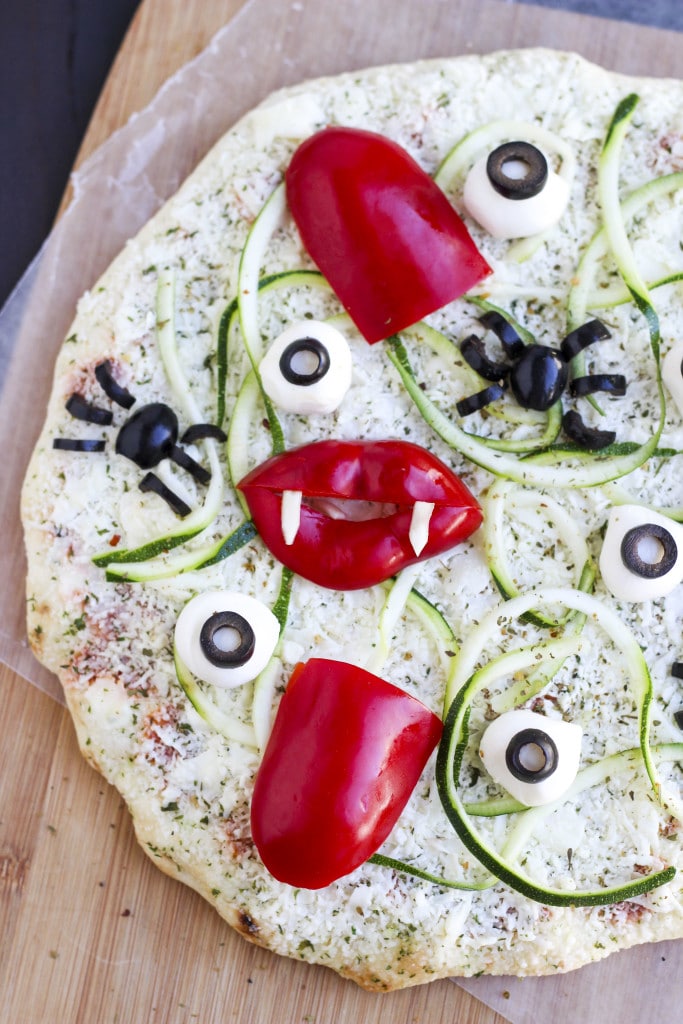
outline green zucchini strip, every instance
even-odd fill
[[[212,566],[229,557],[258,535],[252,520],[247,520],[228,535],[194,550],[177,552],[173,555],[164,552],[164,557],[156,558],[150,557],[141,563],[135,561],[123,562],[107,568],[106,578],[110,581],[149,582],[174,577],[185,572],[200,570]]]
[[[93,563],[103,568],[112,564],[145,561],[187,542],[207,528],[216,518],[222,506],[224,485],[221,465],[216,442],[209,438],[201,442],[208,459],[211,476],[203,505],[194,510],[182,522],[178,529],[132,549],[110,549],[93,557]],[[190,423],[201,423],[204,419],[181,367],[177,346],[175,307],[175,273],[167,269],[159,273],[157,292],[156,321],[157,342],[163,364],[176,404]]]
[[[282,660],[274,654],[268,663],[254,682],[252,706],[252,722],[257,746],[260,753],[264,752],[271,730],[271,722],[272,708],[278,684],[282,675]]]
[[[391,869],[401,873],[408,874],[416,878],[440,887],[465,891],[482,891],[495,885],[497,881],[496,877],[489,876],[477,883],[451,880],[425,871],[403,861],[377,852],[369,858],[367,863]]]
[[[259,293],[265,288],[307,284],[322,288],[329,287],[322,275],[313,271],[298,270],[275,275],[264,279],[260,279],[260,269],[271,238],[284,221],[286,213],[286,199],[284,183],[280,183],[275,189],[262,208],[250,229],[240,258],[237,287],[237,309],[243,344],[260,389],[270,427],[273,453],[283,452],[285,448],[284,435],[274,407],[262,384],[258,367],[264,352],[259,326]],[[223,332],[227,347],[233,314],[228,306],[228,319]],[[227,366],[227,358],[220,357],[218,364]]]
[[[579,262],[568,297],[567,310],[567,329],[572,330],[587,320],[589,309],[606,309],[634,299],[627,285],[620,280],[605,288],[595,287],[599,264],[610,250],[606,227],[603,223],[590,241]],[[634,191],[621,203],[619,217],[624,225],[652,202],[683,187],[683,173],[676,172],[652,180]],[[586,352],[580,352],[571,363],[574,376],[585,374]],[[674,273],[651,283],[649,288],[656,288],[680,280],[683,275]],[[593,395],[588,398],[598,412],[603,412]]]
[[[616,282],[604,288],[595,285],[598,265],[610,251],[606,228],[603,224],[594,235],[585,250],[574,275],[568,301],[569,329],[576,327],[585,321],[588,309],[604,309],[632,300],[632,294],[626,285]],[[620,219],[626,224],[651,203],[683,188],[683,172],[675,172],[652,180],[630,193],[620,205]],[[674,272],[654,282],[648,287],[655,288],[679,280],[681,275]]]
[[[512,858],[518,857],[532,833],[538,830],[550,813],[565,802],[573,800],[587,789],[604,782],[613,776],[628,769],[642,766],[642,751],[638,748],[632,748],[606,757],[587,766],[578,773],[572,785],[560,799],[544,806],[525,810],[508,835],[504,849],[505,855]],[[662,762],[683,761],[683,743],[669,743],[653,748],[653,754]]]
[[[575,573],[574,587],[579,588],[586,565],[591,561],[587,543],[577,526],[555,499],[535,491],[521,491],[508,480],[496,480],[481,500],[484,516],[482,530],[484,553],[496,586],[505,599],[519,596],[520,592],[509,565],[508,550],[510,533],[506,526],[506,513],[517,511],[531,510],[556,528],[560,541],[568,550]],[[570,615],[570,610],[560,619],[533,611],[525,617],[538,625],[548,627],[564,625]]]
[[[565,802],[572,800],[586,790],[609,779],[613,776],[632,768],[643,767],[642,752],[638,746],[608,756],[590,764],[580,770],[571,786],[558,800],[538,808],[531,808],[511,797],[502,796],[463,804],[466,811],[470,816],[478,816],[489,817],[519,813],[536,818],[536,811],[540,812],[539,817],[543,818]],[[683,743],[658,744],[652,748],[653,755],[661,762],[683,761]],[[525,826],[525,833],[515,827],[506,841],[505,851],[508,856],[516,855],[532,831]],[[535,829],[538,823],[534,822],[531,829]]]
[[[651,722],[652,683],[648,667],[639,644],[631,632],[613,611],[589,594],[568,588],[540,587],[491,610],[471,632],[461,646],[456,662],[452,687],[446,694],[446,710],[456,699],[456,687],[461,687],[460,693],[468,688],[467,681],[471,678],[478,660],[493,636],[499,635],[501,625],[506,621],[514,621],[529,611],[545,605],[558,605],[573,609],[594,620],[623,654],[632,689],[638,705],[638,729],[640,748],[653,791],[661,803],[661,788],[651,756],[649,737]]]
[[[283,223],[286,213],[286,197],[284,183],[280,183],[273,191],[251,226],[241,255],[238,272],[237,299],[244,346],[253,368],[257,367],[263,354],[259,326],[258,302],[260,269],[272,236]]]
[[[665,413],[665,402],[659,362],[660,334],[659,322],[646,285],[639,271],[626,231],[626,220],[653,199],[680,186],[682,179],[671,180],[670,176],[647,183],[634,193],[621,205],[619,197],[619,166],[622,145],[639,98],[636,94],[630,94],[618,105],[608,130],[598,162],[598,196],[603,214],[603,226],[594,236],[582,257],[575,276],[575,284],[568,296],[568,326],[570,330],[584,321],[588,304],[590,289],[595,280],[598,261],[610,252],[630,296],[645,317],[650,335],[650,342],[655,361],[660,404],[660,419],[657,436],[657,442],[663,429]],[[582,372],[586,360],[582,353],[573,362],[574,372]]]
[[[380,675],[390,652],[393,636],[393,631],[405,608],[414,583],[423,567],[418,563],[402,570],[389,584],[385,585],[386,597],[379,616],[377,632],[377,640],[371,655],[366,663],[366,670],[376,675]]]
[[[237,485],[250,470],[250,438],[253,425],[256,421],[259,401],[263,394],[256,373],[251,369],[245,377],[234,403],[228,433],[226,448],[226,454],[228,473],[237,497],[245,515],[249,515],[248,505]]]
[[[482,864],[502,881],[529,898],[548,905],[567,906],[593,906],[625,900],[648,891],[671,880],[676,872],[673,867],[637,879],[629,883],[596,889],[567,891],[536,884],[505,852],[499,853],[476,831],[459,796],[457,781],[468,741],[468,726],[471,701],[476,693],[490,686],[503,675],[512,674],[532,665],[541,648],[545,647],[544,657],[565,658],[570,649],[571,637],[541,645],[534,645],[502,655],[468,676],[450,705],[446,717],[443,736],[437,755],[436,778],[438,791],[445,811],[461,841]],[[649,674],[639,647],[621,624],[616,620],[623,647],[629,647],[629,656],[635,656],[634,645],[637,650],[649,684]],[[459,652],[460,670],[464,673],[476,653],[469,637]],[[654,772],[649,746],[641,731],[641,749],[651,780]],[[500,626],[502,619],[499,609],[485,618],[487,635]],[[594,613],[601,607],[598,602],[584,594],[574,595],[575,600]],[[527,610],[535,595],[511,601],[519,618],[520,610]],[[549,601],[562,603],[563,590],[548,588],[545,593]],[[614,627],[614,616],[609,612],[600,616],[600,625]],[[476,632],[480,641],[484,623]]]
[[[230,341],[233,331],[239,320],[239,305],[238,298],[234,297],[221,315],[217,336],[217,411],[216,422],[222,427],[226,413],[226,391],[228,370],[230,359]],[[274,290],[289,288],[313,288],[330,291],[329,283],[318,270],[301,269],[274,273],[260,278],[257,283],[260,296]]]
[[[392,580],[381,585],[386,592],[386,596],[379,618],[376,646],[366,664],[367,671],[380,675],[388,657],[393,639],[393,629],[406,608],[419,621],[432,640],[439,653],[446,682],[445,689],[449,688],[453,665],[458,647],[455,635],[450,625],[440,610],[419,592],[413,585],[420,571],[425,567],[420,563],[403,570]]]
[[[266,667],[254,681],[252,701],[252,725],[248,725],[226,714],[218,707],[205,688],[203,688],[181,659],[174,644],[174,661],[178,682],[196,711],[210,727],[230,741],[234,741],[263,751],[269,735],[272,703],[281,673],[282,664],[278,655],[279,644]],[[293,574],[283,566],[279,591],[273,610],[279,622],[281,639],[286,624]]]
[[[482,152],[490,151],[502,142],[520,138],[539,145],[548,154],[556,154],[561,161],[558,173],[571,186],[575,175],[576,161],[572,148],[555,134],[535,123],[512,119],[500,119],[479,127],[464,137],[448,152],[435,172],[434,179],[439,186],[445,190],[457,179],[461,178]],[[508,258],[521,263],[530,257],[542,243],[549,232],[545,232],[512,243],[508,251]]]
[[[603,309],[612,308],[632,301],[632,296],[626,285],[621,282],[616,282],[611,285],[607,285],[602,289],[595,289],[588,297],[589,308],[596,309]],[[683,278],[683,271],[676,271],[647,283],[648,290],[651,291],[670,284],[681,282]]]
[[[604,488],[604,493],[611,505],[635,504],[659,513],[679,522],[683,522],[683,506],[651,506],[640,497],[632,494],[619,484],[615,483],[611,483]]]
[[[272,709],[278,684],[282,674],[282,662],[280,656],[281,643],[287,621],[294,573],[283,565],[278,596],[273,607],[273,612],[278,620],[280,627],[279,639],[274,653],[267,665],[254,681],[252,704],[252,721],[258,749],[263,753],[270,734]]]
[[[180,685],[188,699],[202,719],[215,731],[222,735],[228,742],[236,742],[253,748],[257,747],[256,737],[252,727],[224,713],[199,684],[193,675],[183,663],[174,647],[174,659],[177,678]]]
[[[273,453],[283,452],[285,447],[283,431],[273,405],[262,384],[258,367],[263,354],[263,345],[259,328],[259,282],[260,268],[272,235],[284,222],[286,211],[286,199],[284,183],[280,183],[273,192],[264,205],[250,228],[240,259],[237,286],[237,305],[243,344],[259,386],[270,426]]]
[[[660,324],[646,285],[640,274],[626,231],[619,200],[618,181],[620,151],[639,97],[632,93],[619,104],[612,121],[598,163],[598,193],[603,212],[607,241],[618,268],[635,302],[647,321],[653,353],[658,365],[659,361]]]
[[[494,696],[491,702],[493,710],[499,714],[518,707],[530,700],[544,689],[565,663],[561,660],[545,661],[533,672],[513,683],[501,693]],[[574,610],[569,613],[563,626],[563,637],[579,637],[585,625],[586,615]],[[592,591],[597,575],[597,567],[592,558],[585,566],[580,579],[578,589],[588,593]]]

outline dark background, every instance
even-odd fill
[[[77,152],[100,90],[140,0],[0,0],[0,147],[2,175],[0,183],[0,307],[49,232]],[[539,5],[683,30],[683,0],[530,0]]]
[[[68,180],[68,176],[99,93],[139,0],[0,0],[0,307],[49,232]]]

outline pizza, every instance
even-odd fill
[[[683,448],[683,349],[679,283],[683,276],[683,83],[613,75],[567,52],[523,50],[375,68],[302,84],[276,93],[234,125],[82,299],[59,355],[44,426],[26,475],[21,502],[28,560],[28,636],[35,653],[60,678],[84,757],[124,796],[142,849],[160,869],[196,889],[245,938],[284,956],[328,966],[369,989],[390,990],[450,975],[564,973],[629,946],[683,936],[681,800],[683,519],[678,458]]]

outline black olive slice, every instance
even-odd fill
[[[626,378],[620,374],[594,374],[578,377],[571,381],[569,390],[573,397],[582,397],[600,392],[604,392],[620,397],[626,393]]]
[[[213,614],[203,625],[200,634],[200,644],[203,652],[208,661],[212,664],[219,667],[237,667],[245,664],[253,654],[255,646],[255,634],[249,622],[243,616],[233,611],[221,611]],[[238,635],[238,642],[233,648],[225,648],[216,643],[215,637],[218,632],[225,629],[232,631]]]
[[[456,404],[456,410],[461,417],[465,417],[479,410],[494,401],[500,398],[504,395],[504,389],[501,385],[493,384],[492,385],[468,397],[458,401]]]
[[[184,433],[181,438],[181,442],[185,444],[191,444],[204,439],[213,439],[223,444],[227,439],[227,435],[219,426],[209,423],[191,425]]]
[[[180,447],[174,446],[169,453],[169,457],[179,466],[189,472],[198,483],[207,485],[211,478],[211,473],[207,470]]]
[[[587,347],[598,341],[611,337],[611,333],[601,321],[596,319],[589,321],[567,334],[559,346],[563,356],[568,362]]]
[[[588,451],[596,451],[607,447],[616,441],[616,432],[591,428],[585,424],[580,414],[574,410],[570,410],[563,415],[563,429],[569,438],[582,448]]]
[[[677,559],[677,545],[672,534],[661,525],[652,523],[645,523],[627,530],[622,540],[621,547],[621,556],[625,566],[633,573],[645,579],[656,579],[665,576],[673,567]],[[653,539],[658,542],[661,547],[661,556],[654,562],[645,561],[641,556],[638,545],[645,539]]]
[[[524,408],[540,411],[546,411],[559,399],[566,386],[568,378],[568,367],[560,352],[556,349],[542,345],[528,345],[510,373],[510,386],[517,401]]]
[[[673,717],[675,722],[679,729],[683,730],[683,709],[675,712]]]
[[[515,329],[501,314],[494,310],[490,310],[478,317],[479,322],[497,336],[509,357],[516,358],[524,351],[525,346],[524,342]]]
[[[113,401],[123,407],[128,409],[135,403],[135,399],[126,388],[119,384],[112,375],[112,370],[110,360],[105,360],[95,367],[95,375],[98,382],[107,396]]]
[[[190,514],[191,508],[177,495],[169,488],[154,474],[150,472],[143,477],[138,486],[140,490],[144,492],[151,492],[156,494],[165,500],[171,509],[179,516],[183,518]]]
[[[676,678],[683,679],[683,662],[678,661],[674,662],[671,668],[671,675]]]
[[[105,426],[110,425],[113,420],[113,413],[109,410],[100,407],[88,402],[79,393],[73,393],[68,399],[65,407],[72,417],[79,420]]]
[[[558,751],[555,742],[545,731],[534,728],[527,728],[517,733],[510,741],[506,750],[506,763],[511,775],[523,782],[537,783],[546,779],[554,773],[558,765]]]
[[[292,384],[302,386],[310,386],[324,378],[330,367],[330,357],[326,346],[316,338],[306,337],[294,341],[287,345],[280,357],[279,368],[285,380]],[[316,363],[311,370],[304,372],[295,369],[295,359],[303,353],[315,356]]]
[[[500,145],[488,155],[486,167],[487,175],[494,189],[505,198],[513,200],[521,200],[531,198],[541,192],[545,186],[548,176],[548,166],[545,156],[532,144],[522,141],[515,141]],[[513,165],[516,170],[521,170],[521,175],[513,172]]]
[[[91,453],[104,451],[106,443],[102,440],[87,439],[55,438],[53,441],[53,448],[59,450],[66,451]]]
[[[463,340],[460,345],[460,350],[465,360],[473,370],[486,380],[494,382],[499,382],[505,379],[509,372],[509,367],[505,364],[490,359],[486,353],[483,340],[476,335],[472,334]]]

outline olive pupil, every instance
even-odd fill
[[[557,767],[558,757],[557,747],[551,737],[542,730],[532,728],[520,731],[511,739],[506,751],[506,764],[511,774],[521,781],[533,783],[540,782],[553,774]]]
[[[290,383],[302,386],[310,386],[323,378],[327,373],[330,367],[330,359],[328,349],[317,339],[311,337],[296,340],[287,345],[280,356],[279,365],[283,377]]]
[[[210,663],[218,667],[237,667],[245,664],[253,654],[255,646],[255,634],[250,624],[243,616],[231,611],[216,612],[205,621],[200,633],[200,645],[205,656]]]
[[[662,526],[651,523],[634,527],[626,532],[621,542],[621,555],[624,565],[635,574],[643,578],[653,579],[663,577],[673,568],[678,556],[677,545],[671,533]]]
[[[548,166],[545,157],[537,147],[522,141],[503,144],[491,152],[487,158],[486,169],[487,175],[492,186],[502,197],[514,200],[527,199],[539,194],[545,186],[548,178]]]

